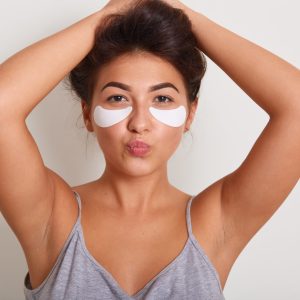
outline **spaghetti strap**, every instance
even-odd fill
[[[189,237],[193,236],[192,229],[191,218],[190,213],[192,202],[195,197],[196,196],[192,196],[188,202],[187,205],[186,214],[186,218],[188,231]]]
[[[188,201],[186,211],[186,219],[187,225],[189,236],[189,237],[193,236],[192,226],[191,217],[191,208],[193,200],[195,197],[196,196],[192,196],[190,200]]]
[[[76,191],[72,190],[74,193],[76,197],[75,197],[77,201],[79,207],[78,220],[82,219],[81,218],[81,206],[82,208],[80,196]]]

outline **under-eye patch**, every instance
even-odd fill
[[[178,127],[182,126],[185,122],[186,118],[186,110],[184,106],[179,106],[178,108],[174,109],[167,109],[169,110],[164,109],[164,110],[151,107],[149,109],[150,112],[154,118],[163,123],[166,125],[173,127]]]
[[[99,127],[109,127],[114,125],[122,121],[128,117],[132,111],[132,106],[122,109],[114,110],[106,109],[98,105],[94,111],[94,119],[96,123]],[[149,110],[152,116],[157,120],[166,125],[173,127],[179,127],[183,125],[186,120],[186,110],[184,106],[179,106],[178,108],[172,109],[159,109],[151,107],[150,106]]]
[[[95,109],[94,112],[94,119],[96,123],[99,127],[109,127],[114,125],[122,121],[128,117],[132,110],[132,106],[127,107],[127,108],[115,110],[104,109],[104,108],[98,105]]]

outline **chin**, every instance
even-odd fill
[[[132,159],[128,160],[124,160],[123,162],[118,165],[118,169],[123,173],[129,176],[134,177],[138,177],[147,176],[157,171],[158,171],[159,167],[155,161],[152,160],[137,158]]]
[[[125,172],[128,176],[137,177],[145,176],[149,175],[155,171],[156,170],[152,167],[148,165],[147,167],[146,165],[142,166],[141,164],[133,164],[132,166],[128,165],[125,167],[124,165],[124,174]]]

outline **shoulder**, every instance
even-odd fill
[[[224,178],[221,178],[196,195],[193,200],[191,207],[191,218],[193,234],[216,269],[219,275],[222,287],[224,287],[227,278],[233,261],[226,252],[224,240],[224,233],[222,205],[222,190]]]
[[[50,174],[55,186],[53,205],[51,216],[47,225],[47,228],[45,236],[45,248],[41,250],[39,255],[33,255],[29,252],[29,256],[26,256],[27,261],[29,261],[28,266],[30,277],[30,282],[33,288],[38,287],[43,281],[49,273],[58,257],[64,244],[74,225],[78,216],[78,205],[73,191],[74,189],[67,184],[67,182],[55,173],[51,172]],[[45,258],[41,262],[41,257]],[[79,190],[76,187],[75,190]]]
[[[65,242],[76,222],[79,216],[79,207],[75,192],[79,194],[80,199],[81,203],[86,197],[86,193],[90,190],[86,187],[90,184],[89,183],[81,185],[75,186],[71,186],[67,184],[64,180],[56,179],[55,201],[51,218],[48,227],[47,237],[48,251],[48,255],[51,262],[55,261],[59,254]]]

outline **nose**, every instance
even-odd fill
[[[134,106],[132,111],[128,118],[128,130],[133,131],[139,133],[143,133],[144,131],[148,131],[150,130],[151,122],[150,118],[151,118],[149,110],[146,106],[136,106],[138,105]]]

